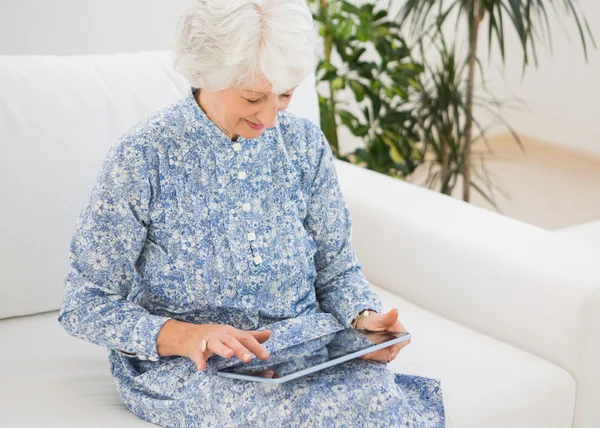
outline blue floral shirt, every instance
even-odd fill
[[[371,291],[352,246],[350,217],[339,186],[331,149],[320,128],[308,120],[284,111],[279,112],[276,126],[267,130],[258,138],[233,141],[214,124],[198,105],[191,90],[187,97],[135,126],[112,146],[102,166],[88,202],[80,215],[70,247],[71,268],[65,282],[64,302],[58,320],[70,334],[109,348],[157,360],[156,338],[161,327],[170,318],[196,323],[225,323],[244,330],[254,329],[276,321],[321,311],[333,314],[346,328],[359,311],[366,309],[382,310],[379,297]]]

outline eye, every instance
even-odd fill
[[[291,96],[291,94],[282,94],[279,96],[285,97],[283,98],[288,98],[288,100]]]
[[[248,103],[253,104],[257,104],[260,100],[261,99],[253,100],[245,98],[244,98]]]

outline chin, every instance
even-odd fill
[[[242,138],[249,139],[255,139],[259,137],[265,132],[266,128],[264,128],[261,130],[256,130],[250,129],[246,126],[245,129],[241,129],[238,133]]]
[[[260,137],[264,132],[265,131],[257,131],[253,132],[248,132],[240,133],[240,136],[244,138],[245,139],[255,139]]]

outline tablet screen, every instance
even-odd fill
[[[350,328],[344,329],[271,353],[268,360],[255,359],[247,363],[238,364],[219,371],[218,373],[228,373],[255,377],[282,378],[320,365],[327,366],[335,365],[335,360],[346,361],[350,358],[343,358],[358,352],[358,356],[371,352],[371,348],[387,347],[397,343],[410,333],[378,332]]]

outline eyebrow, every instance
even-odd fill
[[[249,89],[241,89],[244,91],[248,93],[256,94],[264,96],[268,95],[269,93],[262,92]],[[294,90],[297,88],[292,88],[282,92],[283,93],[289,92]]]
[[[268,95],[268,93],[256,91],[248,89],[244,89],[242,90],[248,93],[263,95]]]

